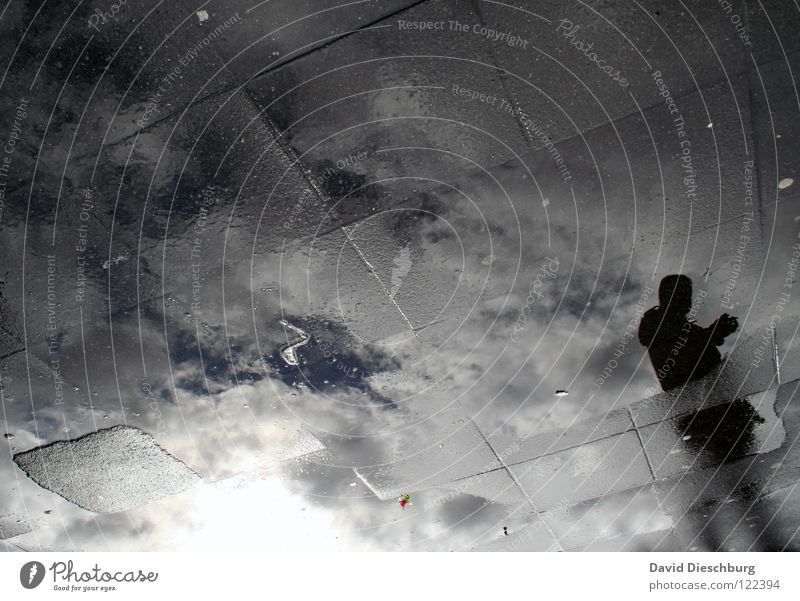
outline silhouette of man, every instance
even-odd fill
[[[685,275],[670,275],[663,278],[659,287],[659,305],[645,312],[640,323],[638,334],[640,343],[648,348],[649,356],[662,388],[668,390],[682,386],[688,382],[702,378],[721,363],[721,356],[716,347],[722,345],[726,337],[737,330],[738,320],[725,313],[707,328],[700,328],[687,314],[691,310],[692,294],[692,280]]]

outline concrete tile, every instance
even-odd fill
[[[426,213],[399,209],[364,220],[348,229],[348,235],[353,245],[362,250],[366,259],[373,268],[376,276],[383,284],[389,295],[408,316],[415,328],[421,328],[437,320],[448,307],[448,302],[453,296],[458,283],[458,274],[443,272],[438,274],[427,272],[426,265],[420,266],[421,258],[415,254],[419,251],[408,244],[397,249],[378,241],[385,241],[392,232],[402,230],[400,224],[419,219],[434,220],[436,217]],[[415,300],[407,291],[418,292],[422,287],[428,291],[424,299]],[[449,274],[451,282],[446,279]],[[434,280],[438,285],[434,286]]]
[[[311,320],[318,322],[329,320],[340,322],[351,337],[360,344],[369,344],[392,338],[414,339],[408,324],[379,281],[371,274],[360,253],[348,240],[344,231],[340,230],[314,239],[307,243],[287,246],[277,262],[259,261],[252,264],[252,272],[236,274],[246,290],[254,286],[254,282],[263,282],[276,289],[270,296],[256,290],[255,294],[266,300],[256,314],[272,323],[277,333],[277,320],[283,316],[288,322]],[[280,329],[281,345],[285,342],[286,334]],[[272,337],[267,333],[266,341]],[[307,276],[298,278],[299,273]]]
[[[196,279],[209,288],[237,266],[257,262],[296,239],[310,239],[329,232],[353,218],[353,202],[336,210],[322,199],[300,166],[291,158],[247,95],[231,93],[196,103],[182,115],[166,119],[129,141],[108,146],[97,169],[95,196],[98,200],[96,210],[106,228],[114,228],[114,238],[136,250],[133,261],[141,272],[163,277],[162,293],[170,290],[185,299]],[[95,156],[75,161],[73,179],[84,180],[94,170]],[[149,159],[154,152],[162,158],[156,165]],[[111,270],[123,268],[124,263],[114,263]],[[125,197],[126,203],[116,202],[117,197]],[[358,206],[358,210],[368,212],[372,209]],[[224,270],[219,257],[225,257]]]
[[[759,284],[759,301],[764,308],[760,325],[765,337],[769,335],[769,325],[775,326],[782,383],[796,379],[798,372],[794,336],[800,309],[800,297],[795,288],[797,279],[796,266],[800,252],[796,204],[800,194],[796,174],[800,172],[800,163],[797,158],[800,146],[791,132],[800,118],[800,110],[791,76],[800,64],[800,52],[788,56],[788,63],[782,58],[761,66],[752,74],[754,125],[759,152],[758,168],[761,185],[761,201],[764,207],[763,230],[769,249],[764,265],[764,278]],[[787,178],[795,179],[795,184],[783,189],[778,189],[778,183]],[[774,3],[765,3],[768,13],[778,12],[783,9]],[[776,27],[790,26],[792,18],[786,15],[782,22],[773,21]]]
[[[776,327],[774,331],[768,326],[763,329],[764,343],[764,353],[774,352],[777,356],[778,368],[781,383],[791,382],[800,377],[800,333],[800,317],[793,315],[782,315],[780,321],[775,322]],[[774,334],[774,347],[771,339]]]
[[[545,237],[527,236],[521,233],[541,226],[547,217],[541,204],[529,202],[530,184],[514,180],[509,169],[503,167],[492,174],[498,181],[493,183],[489,177],[476,177],[459,184],[458,188],[477,187],[472,202],[463,202],[454,191],[443,191],[438,202],[413,201],[392,212],[398,215],[364,220],[352,229],[361,249],[384,281],[398,283],[395,299],[414,324],[423,323],[417,334],[423,350],[418,368],[431,370],[427,377],[452,377],[471,390],[462,396],[481,427],[490,433],[519,410],[537,410],[552,406],[554,389],[567,387],[563,377],[583,363],[597,341],[576,334],[581,314],[608,318],[615,300],[621,308],[641,291],[638,280],[629,283],[617,272],[618,264],[604,264],[594,244],[603,244],[597,237],[592,220],[595,211],[588,200],[597,189],[580,196],[591,216],[580,224],[581,247],[574,273],[570,274],[575,249],[567,249],[573,236],[568,209],[551,206],[551,221],[553,243],[562,266],[556,278],[547,278],[544,298],[531,309],[530,318],[516,345],[510,336],[545,257],[550,255]],[[621,370],[618,385],[591,400],[594,368],[602,369],[609,356],[593,357],[571,392],[585,401],[578,412],[574,403],[563,402],[543,429],[556,428],[602,414],[638,396],[638,388],[629,389],[629,371]],[[417,227],[396,228],[394,224],[403,220],[400,213],[435,212],[436,220],[419,219]],[[541,348],[564,349],[553,357],[560,362],[555,365],[542,361]],[[459,378],[465,366],[481,371],[473,378]],[[548,324],[554,311],[563,310],[564,318]],[[599,350],[612,352],[618,341],[614,327],[607,327],[614,338],[612,348]],[[511,201],[498,203],[497,196],[509,191]],[[613,317],[624,325],[631,317]],[[561,410],[573,412],[561,420]],[[518,437],[527,435],[529,430],[513,433]],[[442,370],[430,368],[444,363]],[[491,401],[492,411],[485,411]]]
[[[783,338],[789,338],[795,324],[781,322],[800,313],[800,299],[795,288],[797,279],[798,239],[800,228],[796,207],[800,192],[797,184],[800,165],[798,158],[800,144],[792,133],[800,117],[800,109],[792,76],[800,65],[800,52],[789,56],[789,62],[778,60],[752,68],[751,77],[753,124],[756,149],[758,153],[759,194],[762,211],[761,229],[766,251],[762,260],[763,276],[758,283],[756,299],[759,308],[753,325],[764,331],[772,324]],[[793,352],[783,359],[787,370],[794,370]],[[795,184],[785,188],[778,188],[779,182],[794,178]],[[768,11],[781,10],[773,3],[766,3]],[[781,381],[789,381],[796,376],[790,375]],[[781,352],[781,358],[787,352],[785,347]]]
[[[0,516],[0,540],[13,538],[31,531],[39,526],[27,516],[18,514],[5,514]]]
[[[5,299],[2,294],[5,281],[0,283],[0,357],[6,357],[25,348],[22,333],[20,330],[22,324],[18,322],[17,318],[19,314],[11,311]]]
[[[798,500],[800,489],[795,485],[776,491],[756,500],[727,499],[721,502],[717,501],[689,510],[676,524],[674,531],[677,538],[691,549],[702,551],[800,551],[797,527]]]
[[[660,393],[632,405],[631,412],[635,426],[640,427],[666,420],[679,415],[728,402],[735,398],[739,398],[765,390],[777,384],[773,363],[768,358],[753,365],[756,351],[762,346],[763,340],[758,334],[748,338],[737,340],[733,349],[727,357],[723,357],[723,365],[702,379],[691,382],[682,388]]]
[[[42,27],[26,28],[33,13],[12,11],[7,15],[20,32],[28,31],[20,45],[18,56],[25,56],[26,60],[18,62],[6,81],[17,90],[28,90],[35,86],[42,93],[32,95],[28,120],[48,125],[46,141],[39,151],[41,158],[61,163],[76,135],[82,140],[72,148],[73,155],[98,153],[104,142],[134,133],[139,128],[184,108],[190,101],[234,84],[233,76],[213,49],[220,44],[219,32],[211,36],[213,30],[200,25],[194,10],[187,10],[176,3],[165,6],[162,2],[149,1],[122,5],[115,15],[93,25],[98,13],[108,12],[110,5],[96,1],[84,3],[78,6],[45,6],[37,13]],[[64,75],[70,73],[69,85],[63,85]],[[86,45],[87,34],[93,35],[93,43]],[[34,63],[41,68],[30,69]],[[52,106],[57,97],[58,107]]]
[[[572,425],[565,429],[545,432],[521,440],[499,433],[489,437],[489,441],[495,449],[506,449],[499,453],[501,458],[507,465],[511,465],[585,444],[622,433],[634,428],[627,409],[622,409],[609,412],[600,418]]]
[[[540,515],[565,549],[590,547],[604,540],[620,538],[632,541],[641,535],[668,530],[672,525],[672,520],[664,514],[650,485],[643,487],[610,494],[566,508],[544,511]]]
[[[181,462],[155,444],[150,436],[134,428],[114,427],[73,441],[59,442],[15,455],[14,460],[27,474],[43,487],[55,492],[81,507],[99,513],[113,513],[126,510],[177,493],[196,484],[198,477]]]
[[[660,70],[674,95],[678,97],[730,77],[746,69],[747,50],[738,40],[732,26],[723,19],[717,6],[696,0],[680,6],[666,6],[653,0],[636,4],[609,0],[589,6],[566,6],[556,1],[540,2],[533,8],[522,2],[499,5],[483,3],[479,7],[486,25],[494,30],[518,34],[530,41],[529,46],[524,48],[497,43],[493,49],[502,68],[509,71],[508,79],[513,95],[522,108],[533,114],[554,141],[563,140],[638,111],[636,104],[645,109],[659,104],[658,89],[650,74]],[[627,83],[624,87],[592,62],[574,45],[581,42],[588,47]],[[575,38],[565,37],[572,30]]]
[[[586,546],[566,550],[570,551],[599,552],[686,552],[687,550],[681,541],[669,530],[665,530],[629,536],[621,536],[597,540]]]
[[[0,540],[0,552],[24,552],[24,549],[12,543]]]
[[[10,447],[17,448],[27,444],[40,444],[44,441],[58,440],[64,436],[64,429],[68,427],[64,422],[64,414],[73,411],[78,412],[87,408],[86,399],[64,375],[60,363],[50,361],[46,363],[34,355],[23,351],[0,360],[0,375],[2,375],[2,390],[5,413],[4,433],[15,435]]]
[[[730,399],[763,391],[776,386],[778,382],[774,361],[770,361],[766,358],[760,361],[756,360],[758,351],[762,348],[764,340],[761,332],[757,331],[748,337],[744,331],[737,338],[735,334],[729,338],[722,350],[730,349],[727,355],[723,355],[723,364],[711,391],[711,396]],[[728,344],[733,344],[732,349]]]
[[[531,499],[539,512],[559,506],[570,506],[583,501],[646,484],[653,480],[638,438],[634,431],[621,434],[509,467]]]
[[[685,269],[697,277],[714,263],[713,294],[721,295],[742,226],[739,209],[730,203],[717,203],[719,192],[718,173],[711,171],[700,185],[711,202],[696,204],[691,222],[680,161],[663,161],[679,152],[679,141],[660,106],[647,111],[648,124],[637,114],[586,134],[599,166],[589,161],[581,139],[566,141],[563,151],[588,160],[577,161],[575,199],[557,189],[564,184],[548,171],[552,158],[529,155],[542,195],[549,198],[549,206],[530,202],[531,183],[514,182],[512,168],[495,170],[498,181],[511,191],[513,213],[494,200],[498,195],[495,182],[472,177],[467,185],[476,187],[475,203],[487,218],[483,234],[481,221],[463,213],[462,206],[448,201],[434,205],[440,220],[453,225],[459,238],[449,241],[442,231],[434,245],[428,240],[409,245],[389,224],[370,219],[353,229],[364,233],[380,224],[380,234],[366,236],[362,248],[386,281],[399,280],[398,302],[414,323],[414,309],[433,323],[418,333],[425,345],[434,350],[446,341],[467,349],[480,349],[491,341],[497,351],[485,355],[502,358],[492,370],[504,371],[503,387],[492,386],[491,372],[469,382],[471,393],[466,400],[480,427],[491,433],[512,415],[541,408],[541,415],[533,417],[556,429],[641,399],[652,378],[649,363],[634,337],[626,345],[624,364],[598,394],[593,384],[610,360],[620,362],[613,353],[633,315],[622,315],[619,308],[637,303],[645,284],[653,283],[651,265],[664,260],[665,269]],[[544,323],[531,324],[524,332],[524,349],[547,347],[563,349],[555,365],[528,367],[526,357],[500,336],[479,337],[466,330],[478,316],[490,318],[473,324],[484,330],[514,324],[542,257],[554,252],[565,267],[552,284],[548,300],[539,307]],[[725,109],[731,102],[731,92],[724,85],[704,89],[704,99],[719,112],[717,149],[704,120],[691,111],[689,130],[694,138],[697,164],[742,165],[743,139],[749,140],[750,130]],[[544,240],[523,240],[517,245],[515,237],[506,235],[495,250],[486,247],[486,235],[512,230],[515,218],[523,229],[549,224],[551,237],[549,249]],[[563,374],[574,372],[576,364],[585,366],[570,392],[585,400],[580,412],[554,419],[575,404],[563,402],[550,413],[553,389],[564,388]],[[588,316],[610,319],[600,341],[571,335],[579,319]],[[722,172],[723,196],[739,197],[743,190],[741,168]],[[732,84],[741,107],[746,113],[746,82],[740,78]],[[563,311],[576,322],[548,323],[550,309]],[[463,270],[456,294],[449,306],[453,273],[442,266]],[[441,266],[425,258],[439,256],[446,250],[457,264]],[[630,159],[635,181],[619,172],[620,156]],[[398,263],[406,246],[411,266],[402,279]],[[703,106],[698,94],[686,95],[685,107]],[[462,267],[460,245],[477,251]],[[710,301],[702,310],[715,318],[721,313]],[[659,173],[664,173],[669,201],[664,202]],[[670,245],[669,257],[654,241],[660,237]],[[490,269],[475,260],[495,255]],[[654,152],[647,125],[655,132],[658,153]],[[485,398],[502,414],[488,415]],[[611,204],[593,202],[597,197],[619,199]],[[641,231],[648,241],[642,246],[633,235]],[[444,279],[449,285],[431,287],[430,282]],[[597,222],[614,223],[604,232]],[[578,251],[570,247],[576,237],[581,243]],[[636,254],[632,263],[628,252],[634,245]],[[511,435],[524,438],[530,428]],[[735,389],[739,381],[722,379]],[[761,390],[760,379],[749,391]],[[574,211],[580,211],[580,223],[575,222]],[[716,230],[719,220],[731,220]],[[499,323],[490,320],[500,310]],[[686,240],[692,240],[687,256]],[[602,300],[595,292],[605,290]],[[405,207],[424,206],[415,202]],[[670,231],[662,232],[664,222]]]
[[[795,216],[793,204],[784,201],[797,195],[797,184],[798,160],[796,156],[798,142],[792,132],[800,115],[800,110],[792,78],[800,63],[800,49],[795,49],[792,53],[768,63],[760,64],[752,69],[750,79],[753,129],[758,155],[757,167],[759,172],[759,180],[761,199],[765,212],[770,211],[768,216],[764,221],[765,239],[778,233],[784,217],[790,219]],[[786,178],[795,178],[795,184],[785,188],[778,188],[778,183]],[[776,238],[772,245],[781,244],[773,250],[780,250],[782,256],[786,251],[781,238]],[[770,217],[777,213],[778,218],[774,220]],[[790,221],[789,226],[796,228]]]
[[[433,0],[419,4],[376,24],[377,29],[364,30],[254,80],[247,85],[261,105],[286,135],[291,145],[314,171],[323,171],[327,161],[336,161],[357,150],[373,151],[399,147],[437,148],[460,154],[487,166],[503,163],[527,147],[517,120],[500,107],[505,94],[490,52],[481,37],[448,30],[418,32],[400,29],[399,21],[457,21],[474,24],[477,18],[470,3]],[[413,173],[429,159],[421,153],[388,153],[372,164],[375,174]],[[453,92],[453,85],[487,95],[485,99],[469,100]],[[413,56],[407,52],[408,44],[415,46]]]
[[[689,470],[695,470],[732,461],[746,455],[767,453],[780,447],[786,437],[786,433],[774,409],[776,388],[764,393],[709,407],[639,429],[643,444],[656,478],[661,479]]]
[[[311,433],[302,430],[297,432],[293,438],[289,442],[288,446],[276,457],[281,461],[288,461],[323,451],[325,447],[318,438]]]
[[[538,515],[534,514],[523,519],[509,521],[508,536],[500,536],[494,540],[477,546],[472,550],[483,552],[508,551],[530,552],[535,551],[558,551],[562,550],[557,540],[554,539],[551,533]]]
[[[116,94],[126,90],[130,97],[140,100],[149,100],[160,85],[164,86],[161,114],[187,103],[194,97],[217,91],[234,83],[234,76],[225,66],[225,61],[216,52],[224,43],[224,38],[234,33],[240,21],[232,20],[228,28],[213,33],[215,28],[235,14],[222,6],[212,9],[214,19],[201,24],[196,15],[196,8],[187,8],[176,2],[166,6],[150,1],[121,7],[117,15],[105,23],[101,21],[94,32],[98,43],[92,52],[103,52],[94,60],[110,60],[113,50],[120,49],[109,72],[114,81]],[[74,37],[85,34],[87,21],[97,9],[107,10],[107,6],[94,2],[81,9],[81,17],[74,20],[74,30],[63,43],[66,50]],[[175,73],[176,77],[169,79],[170,73]],[[202,42],[208,36],[209,42]]]
[[[445,501],[457,493],[471,495],[484,498],[493,503],[497,503],[509,506],[512,511],[510,515],[520,515],[533,512],[527,498],[511,478],[506,470],[502,469],[495,470],[475,475],[449,483],[441,487],[444,492],[441,500]]]
[[[207,33],[231,15],[238,14],[241,20],[225,32],[225,36],[214,45],[215,52],[225,59],[226,67],[235,73],[239,82],[243,82],[265,69],[280,69],[285,64],[303,55],[328,46],[341,36],[353,32],[417,2],[417,0],[383,0],[356,5],[344,4],[328,6],[322,6],[306,0],[283,6],[268,2],[254,4],[245,0],[230,0],[222,8],[211,6],[209,12],[209,20],[201,26],[200,32]],[[194,4],[184,0],[180,3],[189,10],[194,10]]]
[[[27,247],[23,248],[22,240],[4,236],[0,245],[9,264],[16,267],[5,275],[5,291],[6,308],[12,321],[21,324],[24,315],[28,345],[48,344],[51,336],[60,337],[66,329],[80,330],[81,317],[86,321],[99,319],[106,320],[115,308],[135,306],[138,299],[149,299],[157,295],[160,285],[150,273],[137,273],[134,251],[123,244],[117,245],[114,260],[119,259],[113,266],[108,263],[111,234],[105,226],[90,218],[82,222],[77,211],[71,212],[72,208],[62,213],[54,234],[54,224],[42,219],[27,228]],[[86,240],[86,245],[81,247],[81,240]]]
[[[781,418],[787,433],[787,442],[789,442],[789,446],[793,446],[794,437],[800,436],[800,403],[798,400],[798,387],[800,387],[800,380],[793,380],[795,381],[785,383],[778,388],[775,405],[776,412]]]
[[[799,470],[788,462],[781,463],[781,452],[774,451],[768,454],[743,457],[732,462],[678,475],[656,482],[654,486],[664,512],[676,521],[693,507],[700,507],[722,500],[742,498],[753,500],[767,495],[776,490],[790,486],[797,481]]]
[[[99,186],[114,190],[100,197],[116,198],[118,190],[128,201],[114,212],[115,221],[126,226],[117,235],[133,239],[143,265],[159,274],[166,270],[166,288],[177,290],[186,276],[172,267],[198,266],[205,279],[213,275],[216,262],[211,258],[222,256],[235,261],[240,253],[252,254],[279,250],[286,239],[311,236],[327,215],[330,207],[324,206],[299,167],[293,164],[247,94],[231,92],[195,104],[183,114],[163,120],[131,140],[108,147],[98,171]],[[157,164],[148,159],[155,151],[163,158]],[[93,159],[80,164],[85,169],[93,168]]]
[[[619,124],[627,145],[627,133],[633,131],[633,149],[628,151],[635,171],[651,174],[650,180],[637,181],[637,196],[656,200],[642,205],[642,215],[637,214],[637,228],[641,237],[636,242],[636,263],[653,265],[656,275],[684,273],[695,279],[695,293],[704,287],[708,297],[705,303],[719,305],[724,298],[738,309],[751,305],[753,291],[760,275],[760,261],[766,252],[758,222],[745,213],[759,210],[759,205],[745,194],[758,184],[758,175],[752,165],[754,144],[749,118],[748,84],[745,78],[739,77],[726,84],[714,85],[679,99],[681,113],[686,121],[686,139],[679,138],[666,107],[655,106],[645,112],[646,126],[640,124],[641,116],[626,117]],[[692,164],[696,174],[694,182],[684,179],[685,171],[681,164],[680,143],[690,139]],[[739,249],[745,251],[738,282],[728,296],[724,297]],[[718,309],[709,307],[709,316],[702,310],[697,317],[700,322],[720,315]],[[709,118],[715,126],[707,128]]]
[[[682,388],[658,393],[632,405],[630,409],[634,424],[639,428],[666,420],[678,415],[690,412],[704,406],[711,406],[725,402],[725,400],[712,398],[707,393],[710,384],[705,380],[709,377],[689,383]]]
[[[356,473],[381,500],[389,500],[402,494],[439,486],[469,476],[496,468],[498,461],[480,433],[470,421],[458,416],[455,411],[449,411],[420,424],[411,432],[383,436],[389,446],[396,449],[388,460],[379,465],[355,468]]]
[[[800,25],[800,17],[795,7],[776,0],[744,0],[745,15],[739,12],[739,16],[746,20],[747,30],[747,37],[756,60],[760,64],[783,59],[784,53],[789,54],[800,50],[800,44],[795,33]],[[727,18],[735,19],[733,11]]]
[[[774,411],[781,419],[776,430],[785,429],[785,437],[782,446],[766,453],[742,457],[731,462],[677,475],[655,483],[655,488],[665,511],[676,520],[693,507],[702,507],[720,500],[744,499],[753,502],[778,490],[793,486],[799,477],[797,441],[800,437],[800,411],[796,402],[798,381],[782,385],[775,394]]]
[[[24,349],[24,346],[17,336],[14,335],[7,332],[4,328],[0,327],[0,357],[7,357]]]

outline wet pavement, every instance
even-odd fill
[[[794,289],[800,258],[799,38],[800,12],[786,2],[555,2],[365,0],[357,3],[236,0],[112,3],[9,3],[0,16],[3,110],[0,116],[0,401],[0,550],[343,549],[418,550],[799,550],[800,294]],[[688,316],[705,328],[725,312],[738,318],[738,328],[719,343],[720,360],[705,376],[664,391],[638,334],[642,315],[657,304],[661,278],[680,272],[693,280]]]

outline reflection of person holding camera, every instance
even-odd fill
[[[662,388],[667,390],[681,386],[688,382],[702,378],[720,364],[721,356],[717,348],[723,344],[725,338],[737,330],[738,319],[725,313],[707,328],[702,328],[686,315],[691,310],[692,292],[692,280],[685,275],[670,275],[662,279],[659,288],[659,306],[649,309],[642,318],[638,332],[640,343],[648,348],[650,358]]]

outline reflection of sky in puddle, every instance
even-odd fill
[[[289,386],[301,385],[327,396],[337,392],[339,397],[365,396],[371,401],[392,408],[395,402],[384,396],[375,388],[383,379],[399,370],[398,361],[377,347],[357,349],[361,344],[352,337],[346,328],[329,320],[312,317],[304,319],[289,319],[288,323],[303,324],[310,341],[305,345],[296,349],[299,365],[289,365],[279,353],[273,353],[264,359],[270,375],[279,379]],[[289,329],[289,343],[293,342]],[[356,398],[356,402],[361,403],[360,399]]]
[[[249,81],[245,94],[215,80],[185,113],[194,74],[173,90],[172,107],[141,132],[132,130],[148,90],[105,88],[79,125],[75,84],[93,85],[90,68],[76,70],[58,111],[33,99],[26,127],[38,136],[45,122],[46,143],[15,150],[15,170],[35,169],[30,198],[4,204],[2,250],[28,271],[3,275],[1,337],[13,350],[3,361],[3,410],[10,436],[0,439],[0,480],[13,483],[0,517],[30,514],[47,526],[20,536],[20,544],[73,548],[110,547],[451,549],[507,544],[578,547],[591,540],[660,532],[676,525],[658,506],[664,491],[639,480],[596,501],[562,489],[541,492],[543,518],[531,516],[524,450],[545,448],[541,480],[564,485],[617,479],[620,466],[596,474],[617,444],[633,446],[638,430],[620,424],[649,410],[630,406],[660,391],[647,355],[635,337],[639,314],[657,302],[645,293],[667,273],[686,273],[706,295],[696,316],[706,326],[730,304],[743,325],[721,351],[738,350],[724,384],[729,400],[772,386],[769,362],[756,366],[750,390],[735,390],[787,271],[766,269],[769,292],[759,291],[773,209],[765,204],[751,224],[742,219],[748,149],[772,147],[761,131],[773,118],[737,71],[698,92],[675,72],[666,75],[684,113],[698,182],[697,202],[688,202],[674,123],[655,89],[636,89],[637,100],[587,97],[591,72],[574,88],[550,82],[574,107],[534,92],[511,74],[525,71],[500,47],[490,60],[513,67],[502,86],[547,132],[569,168],[571,188],[563,182],[552,153],[519,129],[519,120],[452,94],[443,79],[495,92],[497,71],[451,57],[419,56],[409,70],[405,55],[373,63],[371,54],[384,50],[362,31]],[[34,486],[10,463],[12,453],[122,424],[142,429],[204,479],[202,486],[123,515],[91,515]],[[634,466],[669,478],[731,462],[726,456],[775,452],[786,433],[777,417],[740,400],[642,427],[653,437],[641,442],[659,461]],[[87,222],[86,298],[75,299],[75,239]],[[797,195],[792,170],[765,178],[757,166],[749,182]],[[49,253],[57,253],[57,328],[48,328]],[[746,261],[731,297],[725,295],[742,233],[747,230]],[[573,442],[610,415],[591,444],[557,447],[563,429]],[[61,61],[43,63],[39,86],[63,78]],[[358,64],[325,74],[331,49]],[[456,9],[446,3],[422,3],[413,14],[430,16]],[[59,361],[65,402],[53,404],[54,359]],[[233,32],[214,47],[223,55],[242,40]],[[466,35],[452,51],[482,57]],[[10,69],[8,82],[26,90],[25,74]],[[412,503],[402,511],[391,495],[412,492]],[[791,218],[775,226],[796,242]],[[688,58],[705,60],[706,53],[689,46]],[[724,472],[724,486],[735,486],[734,472]],[[765,71],[769,85],[786,78]],[[398,49],[384,30],[385,49]],[[423,55],[432,40],[418,39]]]
[[[158,339],[166,319],[172,371],[150,370],[148,378],[157,392],[167,431],[160,434],[174,453],[205,474],[227,475],[274,462],[298,430],[314,431],[329,451],[309,457],[302,477],[285,466],[269,478],[238,485],[205,485],[188,494],[181,512],[195,529],[190,532],[163,522],[150,523],[147,509],[140,509],[140,527],[161,532],[143,545],[169,543],[178,548],[236,548],[250,540],[257,548],[451,548],[480,546],[497,539],[503,525],[523,523],[525,518],[508,515],[527,506],[493,500],[501,491],[486,491],[484,498],[457,489],[441,503],[442,491],[415,492],[413,505],[397,517],[393,501],[379,501],[361,486],[350,487],[356,476],[346,467],[393,461],[432,442],[416,439],[413,428],[421,421],[435,422],[443,409],[468,414],[488,436],[498,431],[513,438],[568,427],[641,399],[655,384],[644,350],[633,339],[619,358],[611,380],[598,392],[594,384],[628,325],[647,278],[621,275],[608,267],[597,273],[573,247],[567,222],[559,222],[555,194],[550,204],[551,243],[525,236],[520,246],[501,224],[506,216],[490,194],[475,193],[493,208],[487,230],[480,213],[463,212],[445,191],[436,203],[425,200],[427,210],[436,209],[442,218],[409,219],[409,212],[375,226],[379,244],[364,227],[354,233],[365,255],[375,258],[377,274],[392,285],[393,296],[414,323],[428,323],[415,335],[389,330],[385,341],[366,342],[340,323],[340,316],[321,305],[317,313],[281,313],[286,321],[308,334],[308,343],[296,348],[299,366],[287,365],[279,350],[299,338],[290,328],[277,330],[257,347],[244,330],[232,335],[207,309],[201,320],[174,320],[148,304],[138,315],[144,336]],[[669,518],[648,519],[647,507],[635,521],[605,523],[620,514],[622,501],[607,500],[591,511],[600,538],[669,528]],[[544,256],[559,258],[558,272],[546,280],[544,294],[531,307],[516,341],[510,336]],[[42,441],[60,437],[60,422],[45,409],[37,417]],[[576,478],[590,477],[597,460],[575,456],[569,466]],[[436,280],[456,286],[431,300],[423,292]],[[533,211],[517,212],[524,232],[538,228]],[[140,407],[133,425],[148,429],[153,422],[146,407]],[[99,399],[94,408],[122,420],[119,409]],[[521,255],[537,259],[521,267],[506,258]],[[61,502],[62,512],[78,521],[87,519]],[[282,311],[276,296],[267,296],[268,311]],[[300,278],[284,278],[282,288],[304,285]],[[528,195],[526,184],[508,188],[511,195]],[[412,427],[410,434],[399,438],[387,434]],[[397,256],[407,249],[399,276]],[[609,255],[625,253],[623,241]],[[460,247],[470,249],[462,263]]]

